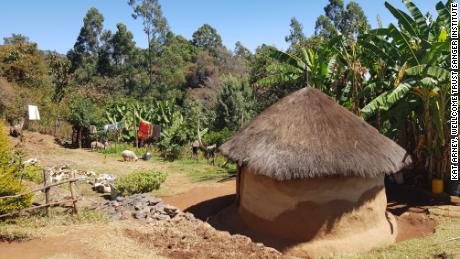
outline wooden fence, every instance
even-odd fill
[[[51,213],[51,207],[54,206],[63,205],[67,203],[72,202],[73,212],[78,215],[78,210],[76,193],[76,189],[75,185],[78,180],[75,176],[75,174],[72,175],[70,179],[52,183],[49,170],[45,169],[43,171],[44,186],[27,192],[15,195],[5,196],[1,196],[0,199],[7,199],[18,198],[22,196],[27,195],[41,191],[43,191],[45,196],[45,203],[40,205],[25,208],[15,212],[0,215],[0,219],[2,218],[9,217],[20,214],[27,211],[30,211],[41,208],[46,208],[46,213],[49,217]],[[66,200],[50,202],[50,194],[51,188],[61,185],[65,184],[68,183],[69,185],[71,200]]]

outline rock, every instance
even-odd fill
[[[136,210],[140,210],[145,207],[144,206],[142,203],[138,202],[137,201],[134,205],[134,209]]]
[[[129,219],[133,216],[132,215],[129,211],[123,210],[125,211],[121,211],[120,215],[120,219]]]
[[[145,219],[147,217],[146,213],[142,212],[135,212],[134,214],[133,212],[133,217],[137,219]]]
[[[166,205],[164,208],[164,212],[171,217],[171,218],[176,216],[178,213],[178,209],[170,205]]]
[[[183,215],[184,218],[188,220],[194,220],[195,218],[193,214],[189,212],[185,212]]]
[[[163,211],[166,205],[165,203],[161,202],[157,203],[154,207],[153,205],[153,208],[158,211]]]
[[[171,218],[167,215],[163,215],[161,214],[159,215],[154,215],[153,218],[160,221],[164,220],[168,220]]]
[[[117,196],[119,197],[116,197],[116,201],[121,202],[122,202],[126,199],[125,198],[121,196]]]
[[[159,203],[160,201],[161,203],[161,199],[157,198],[152,198],[148,201],[148,204],[149,206],[153,206]]]

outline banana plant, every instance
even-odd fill
[[[257,83],[262,86],[284,85],[289,84],[295,85],[298,87],[303,87],[308,85],[321,90],[324,92],[329,92],[326,82],[333,72],[333,69],[336,62],[335,56],[330,53],[326,48],[323,49],[319,48],[315,51],[309,49],[301,48],[298,55],[291,54],[272,48],[274,49],[270,49],[270,57],[273,58],[276,62],[268,65],[265,69],[268,73],[267,77],[260,79]]]
[[[424,109],[408,113],[408,117],[418,130],[414,134],[418,134],[416,148],[413,152],[420,161],[424,162],[426,168],[429,172],[442,177],[446,167],[439,164],[445,164],[447,146],[444,133],[447,120],[448,100],[445,96],[450,90],[448,82],[449,78],[449,50],[448,33],[450,24],[449,1],[445,4],[440,2],[435,5],[439,16],[434,21],[430,15],[424,16],[415,4],[408,0],[403,0],[409,13],[396,8],[387,2],[384,4],[398,21],[398,26],[391,24],[386,28],[379,28],[364,36],[360,41],[368,52],[368,56],[372,56],[386,64],[386,75],[381,77],[385,82],[380,84],[379,95],[366,104],[360,111],[364,118],[369,119],[380,113],[393,112],[398,103],[416,100]],[[368,88],[376,89],[376,85],[368,84]],[[443,134],[434,134],[434,130],[441,130]]]

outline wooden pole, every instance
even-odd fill
[[[50,200],[49,198],[50,192],[50,187],[46,185],[48,185],[51,181],[50,180],[50,170],[49,168],[45,168],[43,169],[44,185],[46,188],[44,189],[45,193],[45,204],[49,204]],[[46,209],[46,213],[48,217],[49,217],[51,213],[51,209],[50,206],[47,206]]]
[[[52,203],[35,206],[29,207],[30,208],[25,208],[19,211],[6,214],[4,214],[0,215],[0,219],[1,218],[7,217],[20,214],[24,212],[34,210],[39,208],[56,206],[57,205],[63,205],[70,201],[68,201],[67,199],[67,201],[63,201],[53,202]]]
[[[133,118],[134,132],[136,140],[136,150],[138,147],[138,139],[137,130],[136,119],[135,112],[133,109]]]
[[[75,181],[71,181],[69,184],[70,188],[71,196],[73,204],[73,210],[75,214],[78,214],[77,199],[76,200],[75,185]],[[73,173],[72,176],[73,179],[75,179],[75,173]]]
[[[61,185],[68,182],[75,181],[77,180],[73,179],[69,179],[71,180],[66,180],[51,184],[35,189],[34,190],[19,194],[15,195],[3,196],[0,197],[0,201],[2,199],[6,199],[17,198],[30,193],[34,193],[36,192],[45,190],[46,188],[50,188],[56,186]],[[47,181],[50,182],[51,182],[51,180]]]

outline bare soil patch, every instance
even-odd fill
[[[254,243],[247,237],[239,235],[230,236],[228,232],[217,231],[206,223],[197,224],[193,222],[185,220],[176,221],[169,221],[161,222],[156,227],[152,228],[148,231],[141,231],[128,229],[123,233],[128,237],[135,240],[144,246],[153,249],[158,249],[160,254],[169,258],[182,258],[186,259],[191,258],[280,258],[281,254],[277,251],[273,249],[265,247],[261,244]]]

